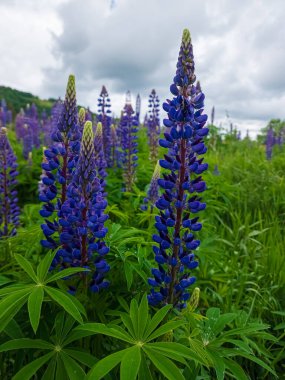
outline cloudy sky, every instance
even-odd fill
[[[103,83],[109,91],[114,111],[117,115],[124,104],[125,92],[130,89],[134,100],[137,93],[141,93],[143,109],[145,113],[148,95],[154,87],[162,101],[169,96],[169,87],[174,73],[182,32],[185,27],[190,29],[194,50],[197,77],[206,96],[206,109],[208,113],[215,104],[217,124],[227,125],[226,110],[233,124],[244,132],[248,128],[252,135],[272,117],[285,118],[285,0],[279,0],[85,0],[0,0],[1,21],[0,26],[1,55],[0,66],[0,84],[31,92],[44,98],[64,96],[66,82],[69,73],[76,74],[78,102],[96,111],[97,98]]]

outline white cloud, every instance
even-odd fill
[[[131,89],[134,98],[139,91],[143,98],[144,112],[146,108],[146,97],[154,87],[162,100],[170,96],[169,89],[174,73],[183,27],[190,27],[193,42],[197,76],[206,95],[206,109],[208,113],[214,104],[218,122],[222,121],[227,109],[233,121],[245,130],[247,124],[252,131],[266,123],[268,119],[275,117],[284,118],[285,80],[284,72],[285,56],[284,44],[285,26],[285,4],[283,0],[268,1],[264,0],[206,0],[202,2],[190,0],[116,0],[114,6],[112,0],[55,0],[49,1],[15,0],[0,3],[1,10],[5,16],[0,28],[0,33],[5,35],[3,45],[5,53],[1,63],[2,83],[33,91],[42,96],[63,96],[68,75],[72,71],[77,77],[78,101],[95,109],[102,84],[106,85],[112,99],[113,109],[118,114],[123,105],[125,91]],[[9,30],[8,36],[3,32]]]

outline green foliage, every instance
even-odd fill
[[[203,228],[199,235],[202,244],[197,251],[200,266],[194,271],[200,291],[200,301],[180,312],[171,309],[169,305],[157,310],[148,307],[144,293],[149,291],[147,280],[155,264],[152,251],[152,239],[155,211],[141,212],[140,206],[145,195],[154,169],[150,161],[145,129],[139,130],[139,161],[136,185],[132,193],[123,193],[121,168],[108,169],[107,185],[109,222],[106,243],[111,248],[107,258],[111,268],[109,273],[110,289],[93,295],[84,286],[78,287],[75,298],[67,293],[67,284],[83,279],[85,274],[76,268],[57,272],[48,271],[54,253],[48,253],[39,245],[42,235],[37,190],[42,151],[33,151],[33,162],[29,167],[22,157],[22,148],[16,140],[13,130],[9,130],[9,137],[19,159],[20,181],[18,188],[21,207],[21,225],[16,236],[0,241],[0,377],[4,379],[42,379],[46,380],[91,379],[177,379],[253,379],[270,380],[284,373],[285,345],[284,319],[285,255],[284,221],[285,211],[285,149],[277,147],[270,162],[266,161],[264,145],[251,140],[237,141],[233,135],[221,136],[218,128],[212,125],[208,141],[209,151],[205,159],[210,165],[205,177],[208,189],[203,196],[208,206],[202,216]],[[219,176],[212,173],[218,164]]]

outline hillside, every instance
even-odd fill
[[[39,97],[27,92],[25,92],[10,88],[11,87],[0,86],[0,99],[4,98],[6,100],[8,108],[12,110],[14,116],[19,112],[21,108],[25,108],[27,104],[35,103],[37,107],[40,115],[44,109],[49,113],[53,104],[57,100],[55,99],[42,100]]]

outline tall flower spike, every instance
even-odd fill
[[[52,216],[52,220],[42,224],[42,228],[47,240],[41,240],[43,246],[49,248],[55,248],[61,243],[56,239],[51,237],[61,229],[56,218],[61,217],[61,208],[66,199],[68,186],[71,182],[78,158],[80,146],[80,134],[77,122],[76,92],[75,89],[75,77],[70,75],[68,81],[63,108],[58,120],[57,127],[52,134],[52,145],[44,152],[47,162],[42,163],[42,168],[45,172],[45,176],[42,180],[45,186],[39,197],[40,201],[44,202],[43,207],[40,213],[44,218]]]
[[[0,128],[0,238],[3,237],[12,236],[16,234],[16,229],[19,225],[19,217],[20,211],[18,204],[17,192],[15,189],[17,182],[16,178],[18,174],[17,167],[16,157],[9,143],[6,132],[6,128]]]
[[[144,205],[140,206],[143,211],[147,210],[148,205],[149,203],[150,207],[151,211],[152,211],[155,205],[155,204],[159,197],[159,190],[158,181],[160,177],[161,171],[159,162],[158,160],[153,174],[150,184],[147,194],[147,196],[144,200]]]
[[[125,186],[125,190],[131,192],[135,181],[137,162],[138,157],[137,156],[138,149],[137,148],[138,144],[136,140],[137,140],[137,128],[138,122],[133,110],[131,104],[126,103],[121,119],[120,126],[121,140],[121,144],[123,152],[122,155],[123,177]]]
[[[100,121],[97,125],[94,137],[95,160],[95,167],[97,170],[98,174],[98,178],[101,180],[102,192],[106,184],[104,179],[107,175],[105,168],[107,167],[107,165],[104,154],[103,145],[103,129],[102,124]]]
[[[160,131],[159,108],[159,99],[154,88],[149,96],[149,102],[148,106],[149,110],[148,112],[149,114],[147,122],[148,124],[148,135],[150,151],[150,160],[154,163],[157,161],[158,157],[158,143]]]
[[[153,278],[149,278],[149,283],[152,287],[148,300],[151,305],[162,303],[172,304],[180,308],[185,307],[185,301],[189,299],[190,295],[188,288],[196,281],[191,272],[199,263],[195,260],[194,251],[200,246],[200,241],[195,239],[195,232],[201,230],[202,225],[199,221],[199,217],[193,215],[205,209],[206,205],[202,203],[199,194],[205,190],[206,186],[200,174],[207,169],[208,165],[203,163],[198,156],[204,154],[207,150],[203,141],[203,136],[207,135],[208,129],[204,127],[208,117],[202,114],[205,96],[202,92],[198,92],[194,84],[195,80],[193,52],[189,30],[184,30],[178,60],[176,74],[174,78],[174,83],[170,86],[170,90],[175,97],[171,100],[167,100],[163,107],[168,114],[168,119],[163,120],[165,125],[170,128],[170,133],[165,133],[165,139],[160,140],[160,145],[169,151],[160,162],[161,167],[169,171],[169,174],[164,174],[162,179],[158,179],[159,186],[163,189],[163,193],[155,204],[160,211],[160,215],[156,217],[156,225],[157,233],[152,237],[156,244],[153,249],[158,267],[152,270]]]
[[[108,167],[111,167],[111,152],[110,141],[111,129],[112,119],[110,115],[111,113],[111,109],[110,111],[111,105],[109,95],[107,90],[105,86],[102,86],[102,90],[101,91],[100,96],[98,99],[98,122],[102,122],[103,132],[103,148],[105,157]]]
[[[140,94],[138,94],[136,100],[136,116],[138,121],[138,125],[140,122],[140,117],[141,103],[141,99]]]
[[[85,120],[85,114],[86,116],[85,109],[82,107],[81,107],[78,114],[78,122],[80,129],[81,130],[83,131]]]
[[[101,185],[99,180],[96,176],[95,163],[94,139],[91,121],[87,121],[84,126],[79,159],[77,165],[72,181],[68,188],[67,198],[62,207],[61,218],[58,223],[63,227],[60,236],[62,247],[57,253],[52,265],[54,266],[59,265],[63,267],[76,266],[89,267],[93,272],[89,284],[91,291],[96,292],[108,286],[109,282],[104,280],[104,276],[109,270],[109,266],[104,257],[109,251],[103,240],[108,230],[104,226],[104,222],[109,218],[104,213],[107,203],[103,195]]]
[[[215,112],[215,108],[213,105],[211,113],[211,125],[214,125]]]
[[[273,128],[271,127],[270,126],[267,132],[266,141],[266,156],[267,160],[271,160],[272,156],[272,152],[275,141]]]

